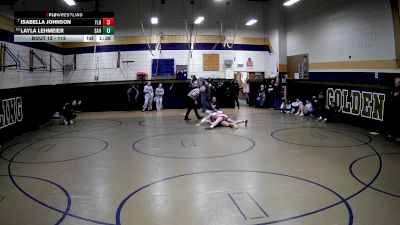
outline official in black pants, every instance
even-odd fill
[[[234,101],[236,102],[237,106],[238,110],[239,108],[239,102],[238,98],[240,89],[239,85],[236,79],[235,79],[232,84],[232,89]],[[233,103],[233,108],[235,108],[235,103]]]
[[[186,98],[188,108],[184,119],[186,120],[190,120],[190,118],[188,116],[191,110],[193,109],[198,119],[199,119],[203,118],[198,114],[197,107],[197,100],[196,100],[199,96],[201,92],[205,92],[205,87],[203,86],[200,88],[195,88],[191,90],[188,94]]]

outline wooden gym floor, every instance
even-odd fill
[[[243,107],[239,110],[227,108],[226,113],[236,118],[250,120],[246,128],[242,123],[238,129],[219,128],[209,131],[194,125],[196,120],[183,121],[185,110],[167,110],[160,112],[124,112],[80,113],[75,125],[65,126],[53,121],[40,129],[17,137],[1,149],[0,172],[0,225],[24,224],[41,225],[52,224],[83,225],[107,224],[158,225],[243,225],[266,224],[299,225],[400,225],[400,145],[387,143],[381,135],[370,135],[368,131],[340,123],[326,124],[317,122],[307,117],[301,117],[272,110]],[[192,111],[191,118],[195,118]]]

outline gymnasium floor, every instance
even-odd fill
[[[0,164],[0,225],[23,224],[41,225],[52,224],[79,225],[104,224],[159,225],[242,225],[265,224],[300,225],[400,225],[400,146],[392,143],[386,143],[382,136],[345,124],[325,124],[313,121],[309,118],[279,113],[278,111],[243,107],[239,110],[235,109],[225,110],[228,114],[239,119],[250,119],[247,127],[241,125],[239,129],[219,128],[209,131],[194,125],[196,121],[182,121],[185,110],[167,110],[160,112],[123,112],[81,113],[74,126],[57,125],[55,120],[35,131],[17,137],[2,149]],[[195,118],[192,111],[191,118]]]

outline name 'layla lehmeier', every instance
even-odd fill
[[[64,32],[64,28],[21,28],[20,33],[23,34],[57,34],[61,33],[62,35]]]
[[[4,99],[1,101],[0,112],[0,129],[1,129],[14,124],[23,120],[23,111],[22,98],[20,97],[17,97],[13,98]]]

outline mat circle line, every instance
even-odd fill
[[[186,121],[185,120],[176,118],[177,119],[163,119],[163,121],[178,121],[178,123],[183,125],[185,125],[180,127],[178,126],[172,126],[174,127],[168,126],[157,126],[147,125],[144,123],[152,121],[159,118],[152,118],[150,119],[142,120],[138,122],[139,125],[143,127],[150,128],[161,128],[178,129],[196,128],[195,124],[191,124]]]
[[[254,113],[249,115],[250,116],[260,115],[265,116],[272,117],[276,119],[280,119],[285,115],[289,116],[291,118],[297,118],[303,121],[300,121],[300,123],[303,123],[311,121],[311,117],[309,116],[295,116],[295,114],[291,113],[277,113],[275,112],[271,114],[258,113]]]
[[[49,209],[59,213],[60,213],[64,214],[63,215],[61,222],[66,216],[69,216],[78,219],[97,224],[106,225],[115,225],[115,224],[103,222],[91,219],[86,218],[69,213],[69,211],[64,211],[53,207],[48,205],[44,205],[40,203],[42,202],[32,196],[29,195],[25,190],[20,187],[14,179],[13,177],[12,170],[11,168],[13,163],[16,163],[13,160],[17,155],[23,151],[28,147],[40,141],[41,140],[34,142],[29,144],[22,149],[15,153],[8,163],[8,175],[10,178],[15,187],[22,193],[34,201],[48,208]],[[52,183],[56,184],[55,182]],[[60,187],[62,187],[61,184]]]
[[[98,138],[86,137],[58,137],[58,136],[59,135],[46,138],[34,140],[33,144],[38,143],[38,142],[54,138],[56,139],[59,138],[59,139],[64,138],[68,139],[68,138],[72,139],[76,138],[77,139],[90,139],[98,141],[103,143],[105,145],[101,149],[95,152],[85,155],[79,157],[75,157],[67,159],[50,161],[33,162],[25,161],[13,161],[14,163],[29,164],[46,164],[64,162],[76,160],[86,158],[94,155],[104,151],[108,148],[109,145],[107,141]],[[9,146],[5,148],[0,151],[0,158],[4,159],[4,160],[9,162],[12,159],[7,158],[3,156],[3,152],[9,148],[15,146],[19,144],[28,143],[26,142],[20,142]],[[25,150],[26,150],[24,146],[23,148]]]
[[[378,156],[378,157],[380,160],[380,168],[375,176],[375,178],[371,180],[371,182],[370,183],[365,185],[365,187],[356,193],[345,199],[346,200],[348,200],[354,197],[359,194],[371,185],[376,179],[379,175],[382,164],[380,157],[381,156],[377,153],[376,155],[373,155],[361,157],[362,158],[373,156]],[[107,224],[109,223],[104,223],[80,217],[73,215],[69,214],[67,215],[72,216],[76,218],[81,219],[92,222],[102,224]],[[371,148],[376,152],[376,150],[371,146],[367,143],[365,144]],[[360,141],[363,141],[361,140],[357,139]],[[10,163],[11,165],[11,160]],[[354,136],[353,138],[355,138]]]
[[[371,140],[369,142],[365,144],[367,146],[375,153],[374,156],[377,156],[379,165],[378,169],[375,175],[368,184],[365,184],[365,186],[356,192],[349,196],[344,199],[346,201],[350,200],[363,192],[371,186],[377,179],[381,173],[383,164],[382,159],[380,155],[374,147],[369,144],[372,142],[372,137],[371,139],[368,135],[367,137]],[[342,201],[335,203],[327,207],[324,208],[326,209],[335,206],[344,202],[345,201]],[[346,134],[342,134],[344,135],[355,139],[361,142],[363,142],[363,140],[361,140],[356,137],[351,136]],[[266,222],[268,223],[256,224],[257,225],[266,225],[271,224],[271,222]],[[351,174],[352,172],[350,169],[354,163],[353,161],[349,166],[349,170]],[[273,223],[277,223],[287,221],[287,219],[285,220],[281,220]]]
[[[372,142],[372,138],[367,135],[359,133],[360,134],[368,138],[368,142],[357,138],[353,136],[341,133],[336,130],[340,130],[338,129],[331,129],[333,128],[327,129],[328,128],[323,129],[318,127],[293,127],[291,128],[284,128],[276,130],[270,133],[270,136],[274,139],[281,142],[294,145],[301,146],[309,147],[330,148],[343,148],[356,147],[360,146],[367,145]],[[304,129],[306,128],[311,128],[316,129],[327,130],[333,133],[335,133],[349,137],[353,138],[361,142],[360,144],[350,145],[346,145],[338,146],[340,145],[335,146],[321,145],[310,145],[297,143],[284,140],[277,137],[276,138],[276,133],[280,132],[281,131],[299,129]],[[345,130],[346,131],[355,133],[357,132]]]
[[[183,127],[175,126],[174,127],[168,126],[157,126],[147,125],[144,123],[149,122],[157,119],[159,118],[152,118],[150,119],[142,120],[138,122],[139,125],[143,127],[152,128],[166,128],[173,129],[194,128],[194,126],[188,126],[191,125],[186,123],[182,125],[188,125]],[[248,121],[257,121],[262,123],[260,124],[274,124],[278,123],[283,124],[299,124],[297,125],[303,124],[310,121],[310,118],[306,117],[302,117],[303,119],[302,121],[296,122],[292,122],[272,121],[266,121],[262,119],[251,119]],[[177,119],[172,119],[166,121],[173,121],[184,122],[184,120],[183,119],[175,118]],[[234,116],[231,118],[236,119],[238,118],[238,116]],[[165,121],[167,120],[162,120]]]
[[[9,177],[13,180],[12,181],[14,184],[15,180],[12,177],[16,177],[21,178],[26,178],[43,181],[52,185],[55,186],[62,191],[67,199],[67,205],[65,211],[59,210],[59,212],[63,214],[61,218],[59,218],[57,222],[54,224],[59,224],[64,220],[70,209],[71,205],[71,198],[69,193],[65,188],[58,184],[52,181],[45,179],[36,177],[19,175],[10,175],[13,176],[7,175],[0,175],[0,177]],[[53,208],[53,207],[39,200],[38,200],[31,195],[26,192],[22,189],[18,188],[20,186],[17,186],[18,189],[29,198],[33,200],[39,204],[45,207],[49,208]]]
[[[255,147],[255,141],[250,138],[244,136],[232,134],[224,133],[219,133],[221,134],[239,137],[247,140],[251,142],[251,146],[246,149],[239,152],[223,155],[214,156],[196,157],[185,157],[165,156],[157,155],[144,152],[138,149],[136,146],[139,142],[155,137],[177,134],[186,134],[190,133],[201,134],[210,134],[207,132],[186,132],[184,133],[175,133],[161,134],[149,136],[140,139],[136,141],[132,144],[132,149],[138,153],[154,157],[164,158],[181,159],[205,159],[218,158],[231,156],[241,154],[245,152],[249,151]]]
[[[177,178],[195,175],[201,174],[220,173],[228,173],[232,172],[243,173],[256,173],[274,175],[286,177],[295,179],[310,183],[320,187],[328,191],[337,196],[340,200],[339,202],[322,208],[317,210],[288,218],[272,221],[265,223],[255,224],[258,225],[262,225],[273,224],[287,221],[311,215],[330,208],[340,204],[344,203],[347,209],[349,216],[348,225],[353,225],[353,214],[352,209],[346,199],[336,192],[330,188],[316,182],[303,178],[289,175],[280,173],[270,172],[264,171],[242,170],[216,170],[214,171],[207,171],[197,172],[182,174],[161,179],[148,184],[139,188],[132,192],[123,199],[119,205],[116,214],[116,225],[121,225],[121,213],[123,208],[129,199],[136,194],[141,191],[153,185],[169,180]]]
[[[104,126],[96,127],[81,128],[77,128],[76,130],[67,131],[66,133],[79,132],[84,132],[97,131],[101,130],[114,128],[119,126],[122,125],[122,122],[117,120],[101,119],[98,120],[94,119],[92,120],[97,121],[108,121],[117,122],[117,124]],[[50,129],[49,128],[56,125],[53,124],[47,124],[44,128],[46,131],[54,133],[59,131],[53,131]],[[68,126],[66,125],[57,125],[58,126]],[[80,123],[78,123],[74,123],[76,124],[71,126],[77,126],[75,125]],[[80,121],[88,121],[86,120],[77,120]]]
[[[400,198],[400,195],[391,193],[378,188],[372,187],[373,186],[367,184],[355,175],[353,170],[353,166],[359,161],[366,158],[377,156],[377,155],[373,154],[374,155],[369,155],[361,157],[357,159],[352,162],[349,169],[350,171],[350,173],[354,179],[365,186],[366,186],[369,188],[382,193],[393,197]],[[400,154],[400,153],[381,153],[383,154],[379,154],[380,156],[385,155],[396,155]]]

